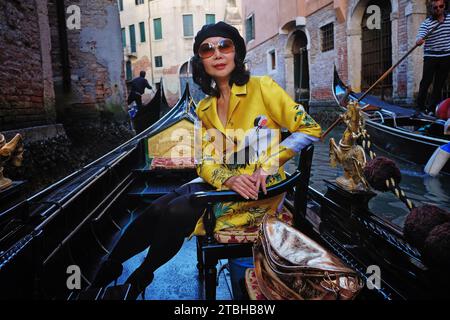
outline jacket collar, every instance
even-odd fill
[[[225,129],[223,125],[218,116],[217,109],[217,97],[211,97],[202,109],[202,110],[213,126],[224,134],[225,134]],[[240,101],[241,97],[242,96],[247,94],[247,84],[240,86],[233,84],[231,91],[230,97],[229,106],[227,117],[227,123],[233,115],[234,112],[238,106]]]

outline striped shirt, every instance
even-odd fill
[[[450,56],[450,13],[446,13],[444,21],[425,41],[424,50],[424,56],[433,57],[439,57]],[[440,22],[430,17],[429,17],[424,20],[419,29],[416,41],[422,38]]]

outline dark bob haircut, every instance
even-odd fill
[[[220,97],[220,92],[218,87],[216,86],[212,77],[206,73],[203,65],[202,58],[201,59],[197,53],[191,59],[193,79],[195,83],[199,85],[201,89],[205,94],[216,97]],[[232,72],[229,82],[230,87],[234,84],[241,86],[245,84],[249,81],[250,77],[250,72],[246,68],[243,60],[240,59],[236,53],[234,60],[235,64],[235,68]]]

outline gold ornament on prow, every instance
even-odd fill
[[[331,166],[334,167],[339,163],[343,168],[344,172],[343,176],[337,178],[336,183],[343,188],[349,191],[368,191],[370,188],[363,174],[363,169],[366,163],[366,156],[363,148],[357,144],[357,141],[361,136],[364,129],[364,120],[358,103],[352,101],[347,104],[347,111],[340,116],[346,127],[338,146],[333,138],[330,139],[330,148],[329,153]]]
[[[4,177],[3,172],[3,166],[9,161],[12,165],[17,166],[21,166],[23,159],[23,152],[24,150],[22,137],[20,134],[16,134],[16,136],[7,143],[5,137],[0,133],[0,190],[4,189],[8,187],[12,184],[12,180]]]

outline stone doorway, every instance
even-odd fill
[[[294,86],[294,95],[295,101],[300,103],[306,107],[308,106],[310,97],[309,74],[309,70],[308,51],[307,46],[308,42],[306,34],[302,30],[297,30],[292,34],[293,40],[292,44],[293,64]]]
[[[362,91],[366,90],[374,83],[378,80],[381,75],[392,66],[392,46],[391,9],[392,11],[390,0],[372,0],[367,5],[367,9],[371,6],[376,6],[381,9],[381,28],[373,28],[369,20],[373,14],[366,10],[361,23],[362,35],[361,39],[362,43],[361,60],[361,87]],[[392,72],[388,77],[372,90],[371,94],[381,97],[381,99],[391,99],[393,90],[392,79]]]

